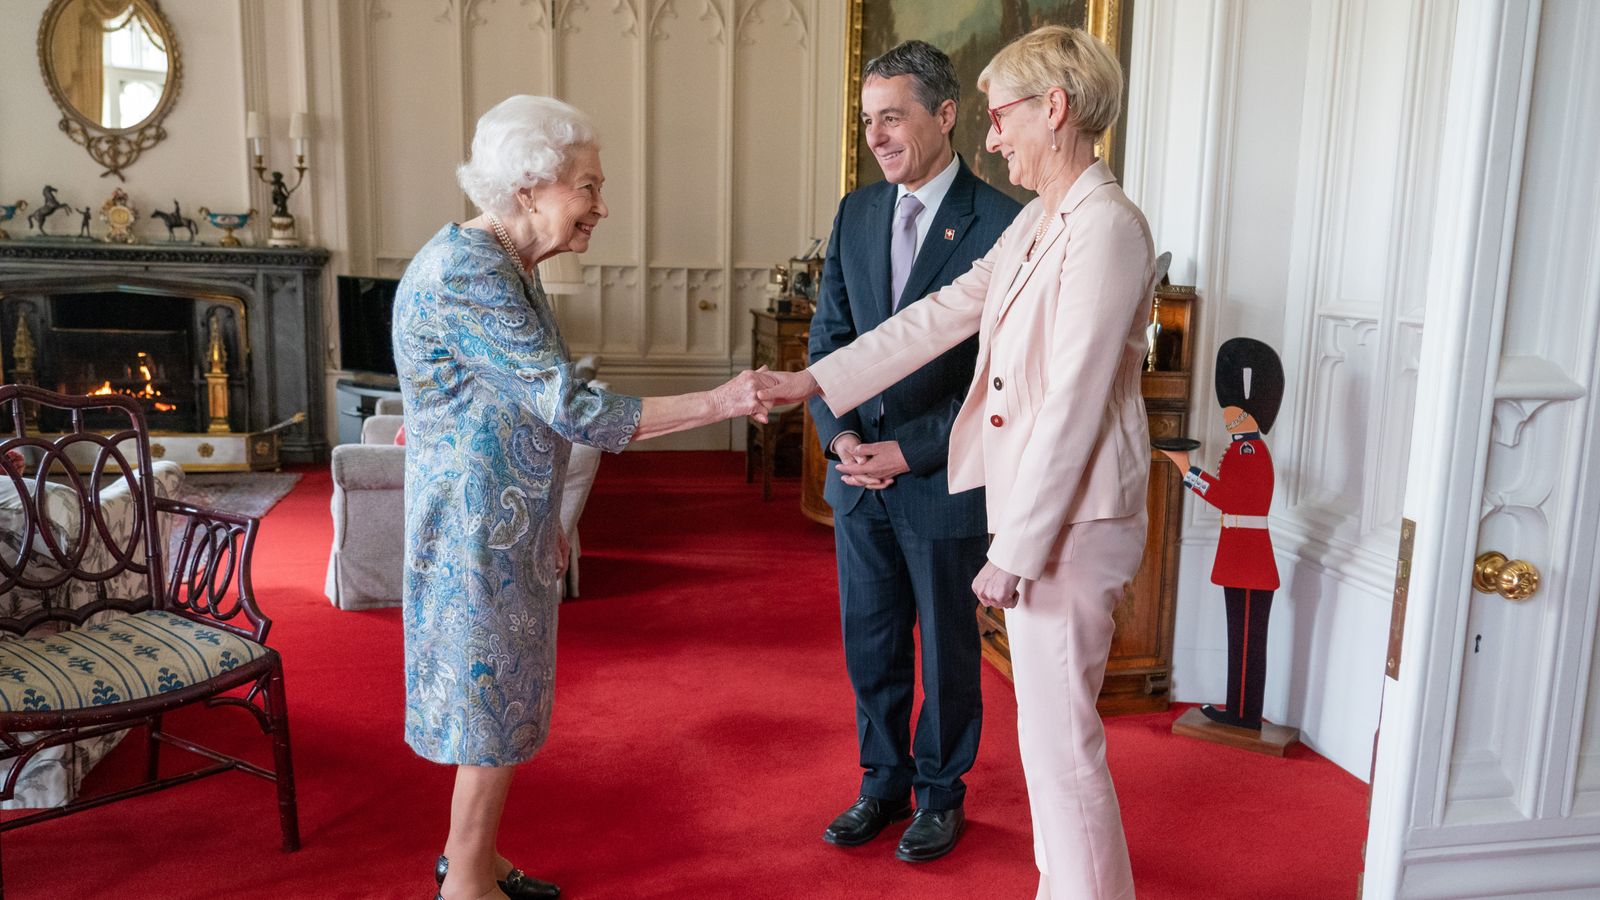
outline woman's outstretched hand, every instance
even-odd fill
[[[711,391],[711,397],[719,418],[728,419],[744,416],[749,416],[762,423],[768,422],[767,414],[773,404],[760,399],[758,392],[770,384],[774,374],[763,367],[754,371],[746,370],[724,384]]]
[[[768,372],[764,373],[769,383],[759,393],[759,397],[768,407],[800,402],[820,393],[822,390],[808,369],[797,372]]]
[[[986,606],[1009,609],[1016,606],[1020,598],[1018,592],[1020,577],[1006,572],[987,561],[973,583],[972,588],[980,603]]]

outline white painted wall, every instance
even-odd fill
[[[1174,251],[1174,280],[1194,279],[1200,295],[1193,405],[1201,455],[1213,464],[1225,442],[1212,388],[1213,349],[1230,336],[1251,336],[1275,345],[1286,363],[1285,405],[1269,439],[1278,475],[1271,525],[1282,579],[1270,626],[1266,716],[1301,728],[1307,743],[1355,775],[1367,777],[1377,722],[1421,327],[1421,301],[1437,147],[1434,127],[1442,97],[1454,6],[1450,0],[1395,3],[1376,0],[1153,0],[1136,5],[1133,44],[1136,62],[1131,85],[1128,188],[1151,220],[1160,249]],[[1221,590],[1208,582],[1220,521],[1215,511],[1191,497],[1186,510],[1175,647],[1175,697],[1185,701],[1217,701],[1222,695],[1226,669],[1226,632]]]

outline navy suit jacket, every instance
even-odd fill
[[[973,379],[978,341],[976,335],[942,355],[874,399],[837,418],[818,397],[808,403],[825,454],[841,431],[855,431],[865,443],[897,440],[911,470],[883,492],[889,512],[924,538],[972,537],[987,533],[984,494],[981,488],[950,495],[946,475],[950,430]],[[890,244],[897,189],[893,183],[881,182],[850,192],[840,202],[829,241],[809,342],[810,361],[816,362],[881,324],[892,314]],[[900,308],[951,283],[989,250],[1023,207],[972,174],[963,161],[920,247],[902,295]],[[866,490],[847,485],[830,464],[824,496],[836,514],[849,514]]]

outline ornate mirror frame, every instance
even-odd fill
[[[40,70],[47,89],[63,116],[57,126],[75,142],[85,147],[92,158],[105,169],[101,176],[115,175],[122,181],[126,180],[121,170],[135,162],[144,151],[153,147],[168,136],[162,124],[170,112],[181,90],[182,62],[175,30],[155,0],[131,0],[131,5],[141,8],[161,30],[167,43],[168,73],[160,101],[146,118],[134,126],[123,128],[107,128],[79,111],[70,101],[61,88],[50,50],[52,36],[63,15],[76,0],[52,0],[41,19],[37,41]]]

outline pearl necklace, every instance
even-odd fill
[[[1026,254],[1024,259],[1031,259],[1032,252],[1037,246],[1048,226],[1050,219],[1050,213],[1047,212],[1042,215],[1034,233],[1032,241]]]
[[[521,257],[511,240],[508,232],[498,217],[491,213],[488,217],[492,231],[501,245],[521,269],[526,269]]]

